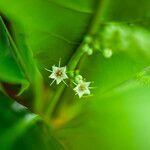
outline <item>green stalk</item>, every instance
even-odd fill
[[[101,22],[101,18],[103,11],[104,4],[106,0],[99,0],[98,5],[97,3],[97,8],[95,12],[91,23],[89,27],[88,34],[88,35],[92,35],[96,34],[99,29]]]
[[[93,18],[88,30],[87,35],[88,37],[88,35],[92,35],[96,33],[100,25],[101,14],[102,8],[101,10],[102,6],[103,0],[99,0],[98,5],[97,3],[97,8],[94,14],[93,13]],[[60,98],[64,91],[65,87],[65,85],[63,84],[61,85],[60,85],[54,94],[52,98],[47,107],[46,112],[45,114],[49,117],[52,117],[54,111],[56,106],[58,103]],[[86,41],[83,40],[82,42],[76,51],[73,55],[69,62],[67,66],[69,70],[75,70],[80,60],[83,56],[85,52],[86,53],[83,49],[84,44],[85,46]]]
[[[45,114],[49,116],[49,118],[52,114],[54,110],[56,105],[58,104],[56,103],[60,100],[59,99],[63,92],[66,86],[65,84],[61,84],[58,88],[56,92],[54,94],[51,101],[49,103],[47,107],[46,112]],[[83,49],[82,48],[83,44],[80,45],[80,46],[74,54],[70,60],[68,64],[69,71],[70,70],[74,70],[78,64],[78,63],[83,55],[84,53]]]

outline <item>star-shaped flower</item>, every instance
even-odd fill
[[[82,80],[83,81],[78,82],[78,83],[74,89],[73,89],[76,93],[76,95],[77,93],[80,99],[83,95],[89,95],[90,93],[90,87],[89,87],[91,83],[92,82],[86,82]]]
[[[52,82],[50,85],[52,85],[54,82],[55,80],[57,85],[58,84],[63,81],[65,83],[66,84],[64,81],[64,80],[68,78],[67,74],[66,73],[66,66],[62,67],[60,67],[60,60],[59,63],[58,67],[54,65],[53,67],[52,65],[52,70],[49,70],[45,68],[47,71],[51,72],[50,76],[48,77],[54,80]]]

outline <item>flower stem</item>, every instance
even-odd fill
[[[104,6],[104,2],[107,0],[99,0],[97,6],[96,10],[93,16],[92,21],[89,27],[88,33],[89,35],[93,35],[96,34],[99,29],[101,21],[101,17],[104,10],[103,11]]]
[[[65,84],[61,84],[56,91],[53,96],[52,99],[48,105],[48,106],[45,113],[47,115],[48,115],[50,118],[54,110],[56,105],[58,104],[56,103],[60,100],[59,99],[63,92],[66,86]],[[68,64],[68,66],[67,64],[69,70],[73,70],[77,67],[78,63],[83,55],[84,53],[84,51],[82,49],[83,43],[81,43],[81,44],[70,60]]]
[[[98,5],[97,3],[97,8],[94,14],[93,15],[92,21],[89,27],[87,34],[87,36],[90,35],[92,35],[96,33],[98,29],[100,24],[101,14],[101,9],[103,0],[99,0]],[[59,101],[60,98],[64,91],[65,87],[65,85],[63,84],[61,84],[56,91],[53,96],[51,101],[49,103],[46,110],[45,114],[49,117],[51,118],[55,109],[56,106]],[[84,39],[76,51],[71,58],[67,66],[69,70],[75,70],[78,64],[82,58],[82,56],[86,53],[83,48],[83,47],[86,43],[86,42]]]

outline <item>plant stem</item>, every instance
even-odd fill
[[[65,84],[61,84],[58,88],[56,92],[55,92],[53,97],[52,98],[52,99],[48,105],[47,110],[46,108],[46,112],[45,114],[49,116],[50,118],[52,114],[58,101],[64,90],[66,86]],[[82,48],[83,44],[84,43],[82,43],[72,57],[69,62],[67,66],[68,66],[69,70],[74,70],[78,64],[78,63],[85,52],[84,52]]]
[[[93,35],[96,34],[99,29],[101,21],[102,11],[103,13],[103,7],[105,0],[99,0],[98,4],[97,5],[96,11],[95,12],[90,26],[89,27],[88,33],[89,35]]]
[[[55,109],[56,106],[59,101],[60,98],[64,91],[65,87],[65,85],[63,84],[61,85],[60,85],[54,94],[54,95],[48,105],[45,113],[47,116],[51,118]],[[92,35],[96,33],[99,27],[100,23],[101,9],[103,0],[99,0],[96,11],[95,12],[93,15],[93,18],[91,23],[89,27],[87,35]],[[83,49],[83,47],[86,43],[87,42],[83,40],[82,42],[76,51],[73,55],[69,62],[67,66],[69,70],[75,70],[80,60],[84,54],[85,53],[86,53]]]

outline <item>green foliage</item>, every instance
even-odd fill
[[[10,40],[7,35],[6,30],[2,21],[2,19],[0,19],[1,38],[0,43],[0,68],[1,72],[0,77],[1,81],[6,82],[8,82],[14,84],[28,84],[28,81],[24,78],[24,74],[23,73],[20,69],[18,64],[17,63],[17,58],[15,58],[12,46],[10,42]]]
[[[51,149],[58,150],[62,150],[63,148],[55,139],[50,133],[50,128],[46,125],[44,125],[40,117],[30,112],[26,108],[22,106],[18,103],[13,101],[2,93],[0,93],[1,104],[0,107],[1,116],[0,117],[1,121],[0,128],[0,149],[5,150],[12,150],[21,149],[25,150],[28,149],[34,150],[39,149],[44,149],[46,150]]]
[[[141,1],[129,0],[124,1],[120,0],[113,1],[109,0],[28,0],[19,1],[0,0],[0,11],[1,15],[0,24],[0,98],[1,102],[0,109],[1,114],[0,119],[0,149],[4,150],[19,149],[32,150],[36,149],[45,150],[59,150],[63,149],[76,150],[150,150],[149,137],[150,137],[149,118],[150,113],[149,109],[150,105],[149,99],[150,95],[150,71],[149,67],[150,61],[150,32],[149,28],[150,20],[150,0]],[[66,65],[71,71],[73,79],[74,72],[78,72],[82,75],[89,81],[94,81],[90,84],[94,88],[90,90],[93,95],[80,99],[76,96],[72,90],[73,86],[68,83],[70,87],[66,87],[65,84],[49,86],[48,72],[44,68],[50,69],[52,65],[57,65],[60,58],[62,59],[61,66]],[[92,51],[90,57],[84,50],[84,45],[88,45]],[[112,53],[111,58],[106,58],[104,54],[108,48]],[[13,87],[21,84],[21,88],[15,92]],[[28,107],[28,109],[23,107],[16,102],[13,102],[12,99],[19,102]],[[33,111],[32,114],[29,110]]]

